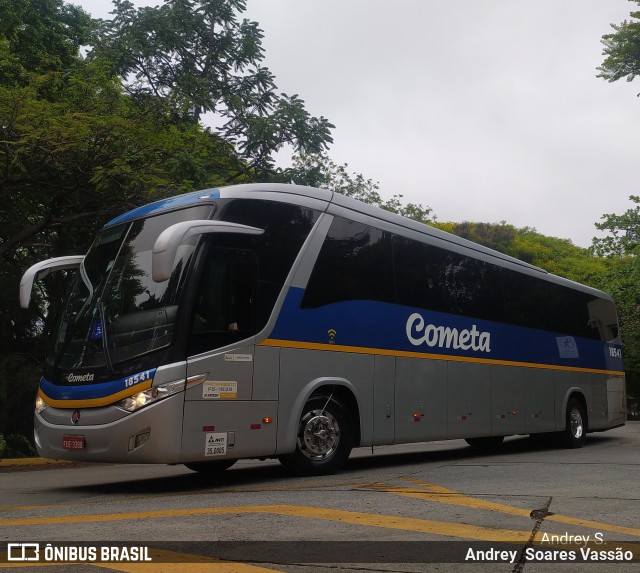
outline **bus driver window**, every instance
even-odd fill
[[[200,279],[195,302],[192,332],[192,338],[201,340],[196,345],[199,351],[204,350],[203,344],[209,349],[227,344],[249,336],[254,332],[254,317],[256,274],[256,262],[254,253],[248,250],[211,248],[208,253]]]

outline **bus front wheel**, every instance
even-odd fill
[[[279,457],[280,462],[289,470],[299,475],[320,475],[333,473],[342,467],[346,462],[353,446],[353,435],[350,417],[342,403],[335,398],[322,395],[315,395],[309,399],[303,410],[298,427],[295,452]]]

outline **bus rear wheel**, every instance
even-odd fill
[[[280,462],[288,469],[297,475],[321,475],[333,473],[341,468],[346,462],[353,447],[353,436],[351,419],[342,403],[337,399],[321,395],[315,395],[309,399],[303,410],[298,427],[296,446],[294,453],[285,455],[279,457]]]
[[[208,475],[215,475],[221,473],[233,465],[234,465],[237,460],[229,459],[220,460],[199,462],[190,462],[183,464],[189,469],[196,472]]]
[[[566,448],[580,448],[585,444],[587,429],[587,420],[585,408],[581,401],[575,398],[572,398],[568,401],[566,413],[566,421],[565,430],[560,435],[561,444]]]

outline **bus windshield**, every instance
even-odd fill
[[[178,288],[195,245],[195,240],[181,247],[171,278],[161,283],[154,282],[151,277],[151,252],[158,235],[170,225],[187,220],[208,218],[211,212],[211,204],[177,211],[108,228],[101,233],[91,247],[71,287],[55,333],[49,364],[62,369],[106,368],[110,372],[121,370],[121,364],[136,357],[167,346],[171,343],[177,311]]]

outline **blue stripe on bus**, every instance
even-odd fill
[[[115,380],[101,383],[63,386],[52,383],[43,377],[40,381],[40,388],[47,397],[53,400],[90,400],[108,397],[125,390],[133,389],[141,383],[153,380],[157,369],[152,369],[144,372],[146,375],[144,379],[137,382],[133,382],[133,376],[128,376]]]
[[[153,203],[136,208],[113,219],[104,226],[109,227],[121,223],[142,217],[146,217],[150,215],[161,211],[173,209],[190,205],[195,205],[205,200],[212,199],[220,199],[220,192],[218,189],[209,189],[181,195],[160,200]]]
[[[273,331],[269,335],[270,340],[293,341],[314,344],[334,344],[340,346],[474,358],[516,363],[533,363],[580,369],[617,372],[623,371],[623,357],[622,346],[590,339],[444,313],[435,312],[372,301],[352,301],[335,303],[318,308],[300,308],[304,290],[299,288],[290,288]],[[454,347],[454,338],[450,338],[451,345],[439,345],[438,327],[449,330],[449,336],[467,331],[469,338],[459,337],[464,343]],[[424,340],[418,344],[411,343],[409,333],[417,341],[426,338],[435,345],[430,345]],[[407,333],[407,323],[412,315],[418,315],[422,318],[415,317]],[[472,332],[475,343],[475,349],[471,347]]]

